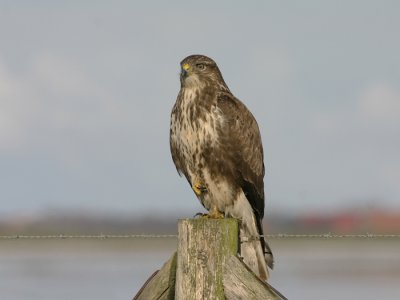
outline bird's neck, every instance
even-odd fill
[[[188,86],[183,86],[181,89],[182,100],[187,104],[194,102],[199,96],[203,89],[203,88],[196,86],[197,87],[193,86],[187,87]]]

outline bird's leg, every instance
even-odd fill
[[[207,191],[207,189],[205,185],[197,176],[192,185],[192,188],[196,195],[199,196],[203,193]]]
[[[201,198],[202,195],[207,192],[207,188],[203,181],[198,177],[196,177],[192,184],[192,188],[196,195]],[[196,216],[201,215],[199,216],[203,218],[220,219],[224,218],[224,214],[219,211],[216,206],[212,206],[208,214],[196,214]]]
[[[214,205],[209,211],[209,214],[207,216],[208,218],[215,219],[222,219],[224,218],[224,214],[218,210]]]
[[[209,213],[207,214],[200,214],[201,219],[202,218],[215,219],[223,219],[225,217],[224,213],[220,212],[217,208],[216,206],[212,206],[209,210]]]

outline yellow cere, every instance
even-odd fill
[[[182,66],[182,67],[184,70],[188,70],[190,66],[189,67],[189,63],[188,65],[187,63]]]

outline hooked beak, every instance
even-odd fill
[[[186,78],[189,74],[188,69],[189,71],[190,67],[189,64],[185,63],[187,64],[182,65],[181,72],[181,76],[182,78]]]

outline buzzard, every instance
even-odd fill
[[[192,55],[185,58],[181,63],[181,71],[180,78],[181,88],[171,114],[170,135],[170,147],[173,160],[179,174],[185,176],[201,204],[209,211],[208,218],[214,218],[233,217],[239,220],[240,248],[240,254],[243,258],[244,263],[264,281],[268,278],[267,264],[272,270],[273,266],[273,254],[263,237],[262,220],[264,213],[264,186],[263,179],[264,175],[263,150],[259,129],[255,118],[242,102],[233,95],[226,84],[216,63],[210,58],[203,55]]]

